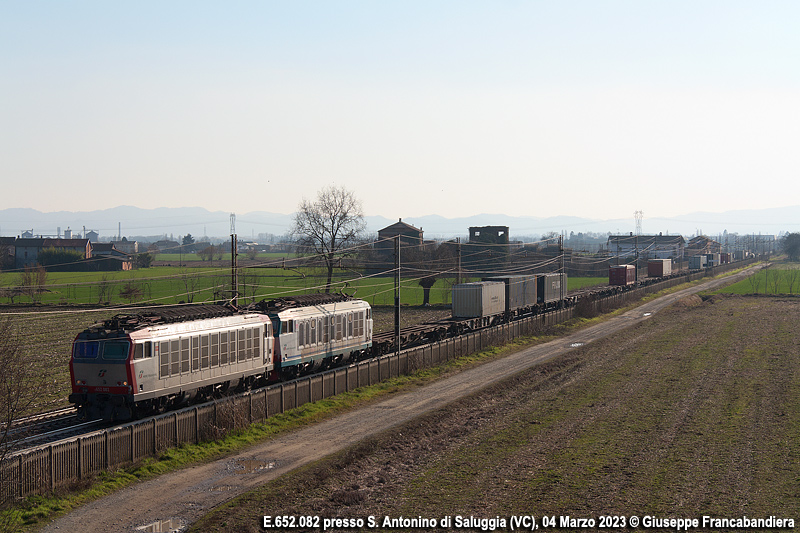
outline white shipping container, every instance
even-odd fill
[[[706,268],[707,264],[707,259],[705,255],[699,255],[695,256],[689,256],[689,268],[692,270],[696,270]]]
[[[505,312],[505,284],[501,282],[474,282],[454,285],[452,291],[452,312],[454,318],[473,318],[497,314]]]

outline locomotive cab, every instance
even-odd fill
[[[126,419],[132,417],[133,394],[135,383],[129,366],[134,344],[127,334],[112,334],[102,335],[83,331],[76,339],[73,344],[70,372],[72,385],[72,393],[68,400],[76,405],[79,419],[103,418],[108,419]]]

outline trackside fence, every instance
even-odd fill
[[[574,317],[576,308],[570,307],[500,325],[351,365],[200,405],[26,450],[10,456],[0,466],[0,501],[71,488],[91,479],[99,473],[131,465],[178,445],[213,440],[232,430],[241,428],[311,402],[430,367],[510,341],[518,337],[534,335]],[[597,312],[625,305],[648,294],[711,274],[716,274],[742,266],[742,262],[682,276],[601,298],[591,303]]]

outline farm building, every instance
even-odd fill
[[[43,238],[16,238],[14,244],[15,250],[16,268],[20,269],[29,266],[36,266],[38,263],[38,254],[43,250],[50,248],[60,249],[80,252],[85,260],[92,258],[92,245],[89,239],[65,239]]]
[[[418,247],[423,244],[423,233],[422,229],[403,222],[401,217],[399,221],[378,231],[378,239],[374,245],[374,249],[379,256],[394,256],[394,240],[399,236],[400,240],[401,246],[411,246]]]
[[[692,256],[710,254],[720,254],[722,246],[719,242],[715,241],[704,235],[699,235],[699,236],[692,238],[687,245],[686,253],[688,256]]]
[[[129,255],[117,249],[113,243],[109,242],[107,243],[92,243],[92,258],[91,269],[103,271],[128,270],[132,270],[132,261]]]
[[[609,235],[607,242],[609,255],[613,257],[632,257],[637,255],[643,258],[680,260],[683,256],[686,243],[682,235],[636,235],[632,234],[626,235]]]

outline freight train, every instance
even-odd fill
[[[70,367],[72,390],[69,401],[75,404],[80,418],[127,420],[177,407],[196,399],[210,398],[231,388],[242,390],[276,379],[291,379],[300,375],[369,357],[375,357],[397,349],[395,334],[389,333],[373,336],[372,310],[367,302],[342,295],[318,294],[279,299],[255,304],[243,309],[219,305],[188,306],[159,309],[134,315],[120,315],[92,326],[78,334],[74,342]],[[521,318],[575,305],[582,298],[596,299],[631,289],[630,268],[625,268],[624,276],[615,287],[616,276],[608,285],[568,296],[566,273],[486,277],[480,282],[453,285],[452,319],[414,326],[401,333],[400,348],[434,341]],[[649,284],[681,274],[674,272],[667,276],[649,278],[639,283]]]
[[[522,316],[541,313],[553,309],[572,305],[575,299],[567,296],[567,275],[563,273],[547,273],[549,274],[511,275],[484,277],[481,282],[476,282],[454,285],[452,293],[452,313],[454,318],[481,318],[500,316],[507,320]]]

